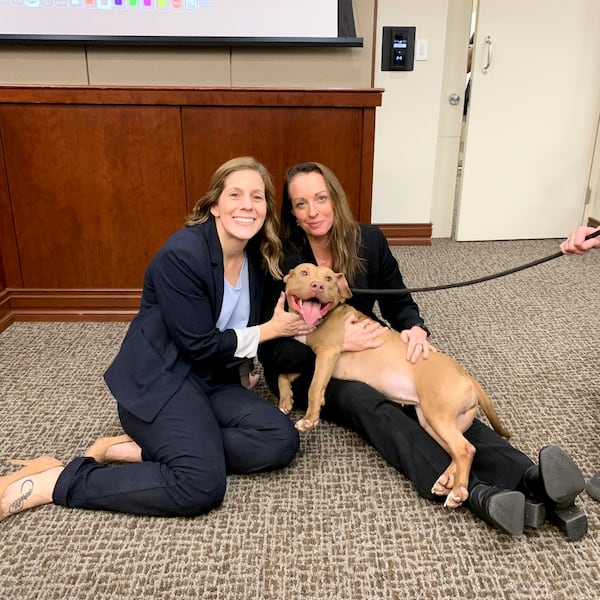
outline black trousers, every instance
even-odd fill
[[[207,512],[221,503],[226,492],[226,474],[231,473],[245,474],[282,468],[292,461],[299,447],[299,437],[288,417],[270,402],[238,385],[214,385],[207,391],[192,373],[151,423],[146,423],[120,407],[119,414],[124,430],[141,446],[143,462],[108,466],[82,456],[70,462],[61,474],[54,489],[53,499],[56,504],[87,509],[98,509],[155,516],[193,516]]]

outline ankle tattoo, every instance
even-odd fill
[[[33,493],[34,487],[33,481],[30,479],[26,479],[21,485],[21,495],[10,504],[9,509],[9,513],[16,513],[22,510],[25,502]]]

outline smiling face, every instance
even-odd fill
[[[311,263],[302,263],[290,271],[284,278],[286,295],[291,311],[295,312],[303,318],[306,323],[311,324],[317,323],[339,304],[352,297],[346,278],[342,273],[337,273],[326,267],[317,266]]]
[[[298,224],[310,239],[320,239],[329,234],[334,224],[335,215],[333,203],[324,178],[322,174],[317,172],[299,173],[288,183],[288,194],[290,198],[292,214],[297,220]]]
[[[211,214],[216,218],[217,231],[222,244],[235,241],[246,242],[259,232],[264,223],[267,212],[267,207],[264,182],[261,176],[257,171],[251,169],[237,170],[226,177],[223,189],[216,203],[210,209]]]

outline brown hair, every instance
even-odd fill
[[[280,264],[282,257],[282,245],[278,235],[279,229],[279,222],[275,206],[275,192],[271,177],[266,167],[251,157],[237,157],[226,162],[217,169],[211,178],[209,189],[196,203],[191,214],[186,217],[185,226],[191,226],[208,221],[212,217],[210,210],[217,202],[224,189],[226,178],[233,173],[242,170],[255,170],[261,177],[264,184],[267,210],[264,224],[256,238],[260,237],[259,246],[265,266],[274,277],[281,278]]]
[[[292,166],[286,173],[281,212],[281,238],[283,243],[289,241],[300,248],[306,245],[307,239],[303,230],[298,226],[292,211],[292,203],[289,194],[289,185],[297,174],[320,173],[325,181],[328,193],[332,201],[334,212],[334,221],[329,240],[332,252],[334,270],[344,273],[352,286],[356,275],[364,270],[364,266],[359,256],[361,237],[359,224],[355,221],[343,187],[334,173],[328,167],[316,162],[306,162]]]

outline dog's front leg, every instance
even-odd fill
[[[325,390],[330,380],[336,362],[341,352],[337,349],[328,348],[316,353],[315,369],[308,394],[308,408],[305,416],[296,423],[296,427],[299,431],[303,432],[316,426],[319,421],[321,407],[325,402]]]
[[[294,374],[280,374],[278,378],[279,398],[278,407],[284,414],[288,414],[291,412],[293,404],[293,396],[292,383],[300,376],[299,372]]]

